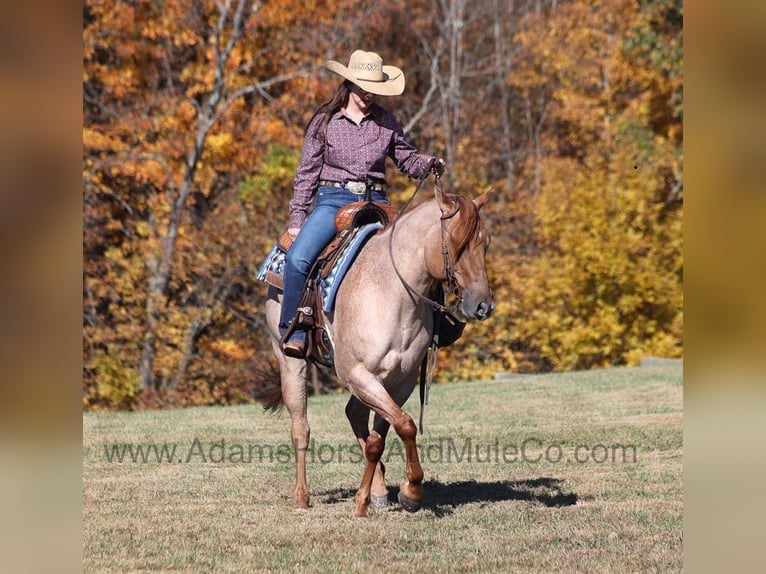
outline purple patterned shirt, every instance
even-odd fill
[[[422,178],[426,176],[433,157],[421,154],[405,139],[403,130],[393,115],[375,103],[369,112],[358,125],[344,114],[342,110],[333,115],[328,124],[326,136],[318,131],[321,116],[316,116],[307,129],[303,147],[301,161],[294,179],[294,196],[289,205],[291,228],[300,228],[307,217],[319,180],[342,182],[348,180],[364,181],[369,179],[382,184],[386,183],[386,157],[391,157],[399,170],[413,178]]]

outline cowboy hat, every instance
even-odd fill
[[[403,93],[405,84],[404,72],[396,66],[383,65],[381,56],[374,52],[368,52],[357,50],[351,54],[348,67],[333,60],[327,61],[325,65],[328,70],[341,76],[369,93],[385,96],[399,95]]]

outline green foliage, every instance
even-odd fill
[[[291,189],[293,179],[300,160],[300,155],[299,151],[281,144],[269,143],[265,153],[252,176],[246,179],[241,186],[241,194],[243,199],[252,201],[257,205],[271,201],[276,192],[284,192]]]

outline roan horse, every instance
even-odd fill
[[[366,460],[361,484],[355,496],[354,517],[367,517],[369,505],[386,506],[388,495],[381,458],[388,430],[391,425],[404,443],[406,458],[406,480],[400,484],[399,502],[404,510],[414,513],[421,508],[423,472],[416,447],[417,429],[412,417],[401,409],[417,384],[419,369],[432,340],[433,316],[431,303],[425,297],[437,283],[452,280],[459,295],[461,314],[468,320],[487,320],[494,307],[493,296],[488,282],[485,257],[491,239],[482,226],[479,210],[488,200],[487,192],[474,200],[457,195],[444,194],[437,183],[435,187],[435,199],[424,202],[404,213],[368,241],[347,273],[339,289],[333,312],[326,313],[326,326],[334,347],[335,368],[340,384],[352,393],[345,412]],[[296,482],[294,502],[297,509],[309,509],[309,496],[306,477],[306,453],[309,446],[310,429],[307,417],[307,364],[304,360],[286,357],[280,350],[278,328],[281,292],[271,286],[266,303],[266,316],[281,374],[281,398],[291,415],[291,435],[296,457]],[[369,426],[371,409],[375,414],[371,431]]]

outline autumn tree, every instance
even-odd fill
[[[263,42],[271,30],[281,30],[285,22],[281,11],[257,2],[239,0],[235,3],[185,2],[148,3],[92,2],[85,4],[84,146],[85,150],[86,368],[95,371],[103,389],[111,388],[128,401],[138,391],[177,386],[184,375],[198,337],[225,308],[231,313],[231,293],[253,291],[245,274],[249,268],[248,254],[260,243],[260,230],[248,238],[230,228],[235,220],[244,229],[265,227],[253,208],[237,191],[237,182],[273,140],[294,147],[299,130],[283,119],[274,121],[270,109],[282,107],[281,86],[293,79],[300,81],[313,62],[263,57]],[[209,218],[213,210],[226,217]],[[255,317],[254,308],[245,315]]]
[[[137,1],[87,0],[83,14],[83,235],[84,405],[88,408],[130,408],[143,405],[236,403],[257,395],[258,373],[268,371],[271,352],[260,307],[266,287],[253,280],[253,272],[284,227],[305,125],[318,105],[330,98],[340,80],[321,68],[326,59],[345,61],[355,48],[373,49],[407,72],[407,92],[383,103],[399,118],[411,140],[423,151],[448,158],[445,189],[473,196],[494,186],[493,200],[482,211],[493,238],[488,264],[498,308],[490,321],[468,326],[465,337],[440,354],[439,379],[484,378],[499,370],[566,369],[635,362],[643,353],[680,354],[682,333],[682,106],[682,8],[680,0],[438,0],[324,0],[313,3],[197,0]],[[389,198],[401,206],[416,184],[391,168]]]
[[[520,82],[538,82],[538,72],[548,66],[551,95],[550,114],[543,140],[546,150],[542,165],[543,178],[540,195],[534,206],[539,255],[522,268],[520,336],[541,358],[543,365],[560,370],[635,363],[644,355],[678,356],[681,349],[682,296],[681,169],[679,85],[676,74],[681,62],[661,62],[660,49],[680,42],[680,5],[662,1],[640,5],[632,1],[593,0],[560,5],[547,18],[543,34],[520,35],[521,42],[535,41],[526,47],[529,58]],[[668,12],[657,21],[658,9]]]

